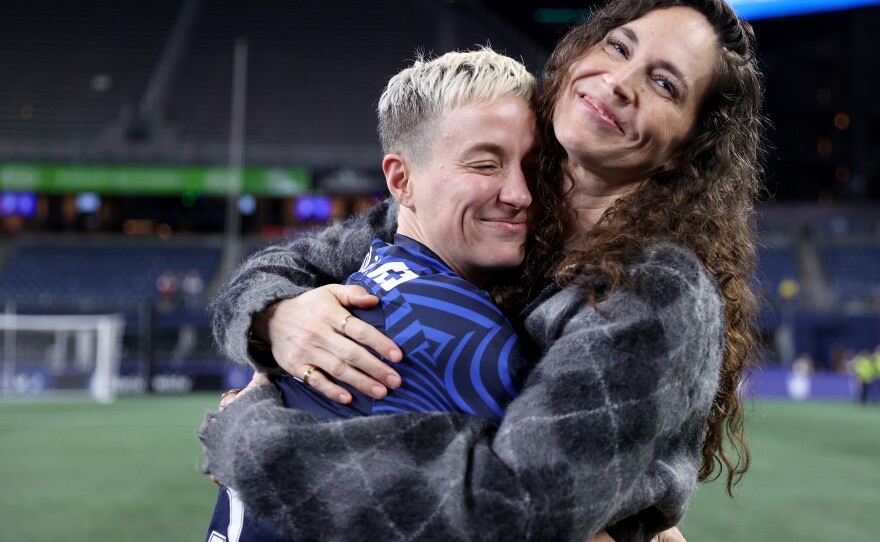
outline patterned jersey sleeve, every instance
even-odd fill
[[[642,279],[633,291],[618,292],[595,309],[585,307],[570,288],[545,303],[548,315],[560,311],[571,315],[562,325],[551,327],[552,340],[498,429],[485,419],[446,413],[375,416],[353,420],[324,422],[280,407],[270,388],[243,397],[220,414],[209,414],[200,433],[207,457],[205,469],[238,490],[247,506],[271,519],[296,539],[471,540],[568,540],[582,542],[603,528],[630,516],[649,518],[645,532],[653,532],[681,518],[695,486],[701,436],[714,394],[723,345],[723,320],[720,296],[712,279],[689,252],[670,250],[633,271]],[[567,310],[575,301],[582,307],[575,312]]]
[[[219,291],[210,306],[214,339],[221,352],[231,360],[264,368],[275,366],[273,359],[254,358],[248,350],[247,333],[251,326],[253,315],[260,312],[276,301],[294,297],[309,289],[331,283],[342,283],[348,275],[357,270],[374,237],[391,240],[396,229],[397,205],[393,200],[386,200],[363,215],[335,223],[328,227],[303,234],[289,242],[268,247],[251,256],[236,269],[229,280]]]

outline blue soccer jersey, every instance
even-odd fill
[[[220,487],[207,537],[206,542],[290,542],[290,538],[283,535],[269,522],[257,520],[250,515],[245,513],[243,505],[235,492],[225,487]]]
[[[425,246],[403,235],[396,235],[394,246],[376,239],[360,270],[349,277],[345,284],[357,284],[378,297],[381,303],[370,309],[358,309],[351,311],[360,319],[371,324],[395,342],[404,354],[404,360],[393,367],[401,375],[402,385],[381,400],[375,400],[346,385],[354,398],[350,405],[342,405],[334,402],[289,376],[277,380],[276,384],[282,392],[286,406],[331,418],[346,418],[364,415],[415,412],[458,412],[481,416],[500,422],[507,404],[518,395],[529,367],[512,325],[490,299],[489,294],[460,277]],[[274,542],[284,540],[270,525],[250,520],[246,514],[231,515],[229,510],[240,506],[234,495],[221,491],[208,537],[217,536],[214,540]],[[232,520],[233,527],[226,527],[228,518]]]
[[[451,411],[481,416],[500,422],[507,404],[518,394],[527,370],[527,364],[513,327],[485,292],[459,276],[426,247],[402,235],[396,235],[394,246],[375,240],[361,270],[350,277],[346,284],[358,284],[379,298],[383,321],[376,327],[394,341],[404,353],[404,361],[394,366],[402,377],[402,385],[389,393],[385,399],[372,401],[372,413]]]

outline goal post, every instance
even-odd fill
[[[115,399],[125,324],[125,318],[119,314],[89,315],[23,315],[6,313],[0,315],[0,361],[0,393],[4,396],[35,395],[45,393],[70,392],[87,392],[96,400],[103,403],[111,402]]]

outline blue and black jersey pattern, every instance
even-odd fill
[[[233,491],[224,487],[220,487],[213,515],[205,542],[290,542],[290,537],[283,534],[269,522],[255,519],[252,515],[245,513],[244,507],[241,501]]]
[[[380,304],[370,309],[354,309],[353,314],[385,334],[403,350],[404,360],[392,367],[401,375],[402,385],[381,400],[375,400],[344,384],[339,384],[351,392],[354,401],[348,405],[338,404],[289,376],[276,381],[287,407],[305,411],[333,419],[376,414],[445,411],[459,412],[485,417],[498,423],[503,417],[505,408],[519,393],[528,369],[528,364],[512,325],[490,299],[488,293],[460,277],[427,247],[405,236],[397,235],[393,246],[376,238],[360,270],[349,277],[346,283],[360,285],[379,298]],[[229,540],[269,542],[280,539],[272,526],[252,521],[244,513],[236,532],[227,532],[225,525],[230,517],[226,500],[237,506],[235,495],[221,495],[208,533],[219,538],[230,535]]]
[[[346,282],[360,285],[379,298],[385,322],[377,327],[402,348],[405,360],[394,367],[402,377],[401,387],[389,393],[385,400],[373,400],[372,413],[456,411],[485,417],[500,422],[506,406],[520,392],[527,368],[527,364],[512,325],[491,301],[488,294],[459,276],[426,247],[404,236],[397,235],[393,246],[376,239],[361,269]]]

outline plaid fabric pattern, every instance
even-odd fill
[[[543,353],[521,395],[510,404],[500,428],[480,418],[447,413],[380,416],[332,422],[283,408],[277,392],[268,387],[242,397],[221,413],[208,413],[199,434],[208,455],[204,469],[238,491],[247,508],[270,519],[297,540],[569,540],[582,542],[604,527],[619,541],[644,539],[681,519],[696,485],[701,436],[717,386],[724,341],[723,304],[714,280],[689,249],[665,242],[651,247],[629,271],[638,283],[631,291],[618,291],[594,310],[575,286],[547,291],[530,308],[524,327]],[[300,291],[358,268],[311,271],[337,254],[344,260],[359,232],[339,232],[314,235],[290,250],[306,248],[300,255],[277,258],[278,271],[267,272],[271,259],[267,253],[252,262],[263,270],[242,270],[214,305],[226,311],[215,331],[226,353],[241,353],[251,314],[275,299],[265,293]],[[359,255],[392,219],[371,215],[348,225],[367,229]],[[287,283],[309,274],[297,287]],[[292,262],[296,271],[279,269]],[[265,300],[252,304],[251,296]]]

